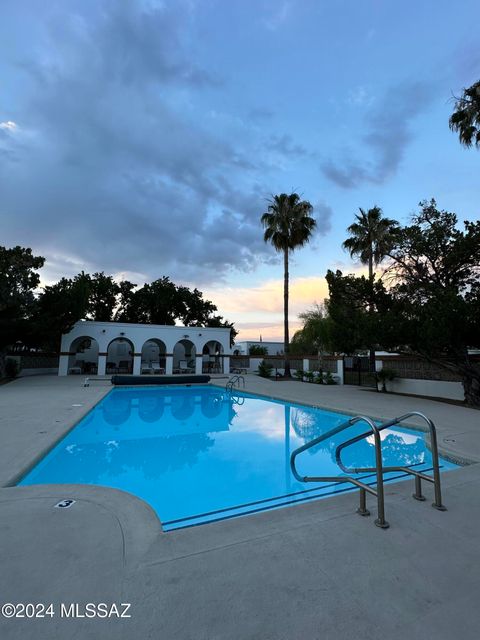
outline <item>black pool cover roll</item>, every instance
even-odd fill
[[[112,384],[117,386],[158,385],[185,384],[201,384],[208,383],[211,378],[207,375],[177,375],[173,376],[159,375],[158,376],[150,375],[135,376],[129,375],[114,375],[111,379]]]

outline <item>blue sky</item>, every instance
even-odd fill
[[[292,327],[297,326],[297,314],[326,296],[324,276],[327,269],[360,270],[340,248],[357,207],[381,206],[387,216],[406,221],[421,199],[435,197],[440,207],[456,211],[461,219],[478,219],[480,152],[462,148],[447,124],[453,107],[451,96],[480,78],[480,49],[475,27],[480,21],[479,2],[435,2],[267,0],[84,1],[51,0],[47,3],[4,0],[0,10],[0,215],[3,245],[26,244],[48,259],[42,276],[45,283],[82,270],[102,270],[140,283],[168,274],[175,282],[200,287],[241,330],[240,338],[281,338],[282,296],[282,266],[272,249],[263,244],[259,218],[271,194],[295,189],[314,204],[319,229],[310,246],[296,253],[292,265]]]

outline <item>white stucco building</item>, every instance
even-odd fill
[[[111,322],[78,321],[70,332],[62,336],[59,366],[59,375],[78,374],[89,374],[132,373],[136,375],[153,373],[170,375],[176,373],[228,373],[230,366],[230,328],[209,328]]]
[[[235,343],[233,348],[233,352],[238,351],[240,355],[248,355],[251,346],[266,347],[268,355],[283,355],[284,351],[284,342],[262,341],[240,341]]]

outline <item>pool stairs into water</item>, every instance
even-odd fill
[[[366,416],[355,416],[343,423],[293,451],[290,458],[290,464],[293,475],[299,482],[329,482],[350,483],[360,488],[360,503],[357,511],[358,515],[367,516],[371,514],[366,507],[366,492],[377,498],[378,516],[375,520],[375,525],[385,529],[389,527],[389,523],[385,520],[384,494],[384,473],[398,472],[415,476],[415,491],[412,498],[421,501],[426,500],[422,494],[421,481],[425,480],[434,484],[435,498],[432,507],[444,512],[446,508],[442,503],[440,479],[440,470],[436,430],[433,421],[420,412],[413,411],[378,425],[370,418]],[[417,417],[425,421],[429,429],[433,476],[428,476],[425,472],[414,469],[410,466],[383,466],[381,437],[380,431],[398,424],[412,417]],[[296,470],[296,459],[298,455],[354,425],[360,422],[364,422],[368,425],[369,429],[363,433],[349,439],[337,446],[335,454],[336,461],[341,470],[348,475],[328,476],[301,476]],[[375,443],[375,467],[361,468],[348,468],[343,465],[341,455],[343,449],[372,435]],[[350,474],[364,474],[373,472],[376,476],[376,488],[373,488],[372,483],[367,483]]]

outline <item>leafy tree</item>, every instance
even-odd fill
[[[46,286],[40,294],[36,302],[31,330],[27,339],[32,345],[57,351],[59,347],[62,334],[68,332],[78,320],[85,319],[89,308],[90,286],[90,277],[82,272],[72,279],[62,278],[55,284]]]
[[[335,272],[328,270],[326,278],[329,289],[329,298],[326,302],[327,309],[331,324],[330,339],[334,350],[353,355],[356,351],[365,349],[372,342],[375,331],[374,324],[376,316],[369,312],[368,306],[372,297],[369,280],[363,276],[359,277],[352,275],[343,275],[339,269]]]
[[[99,321],[112,321],[118,302],[118,297],[121,290],[119,284],[115,282],[112,276],[108,276],[103,272],[98,272],[89,277],[89,295],[87,313],[88,319]]]
[[[267,211],[261,217],[261,222],[264,228],[264,241],[272,244],[276,251],[283,253],[284,263],[284,344],[285,366],[285,377],[291,377],[289,355],[289,326],[288,317],[289,295],[289,254],[297,248],[301,247],[308,243],[316,225],[316,221],[311,215],[313,208],[309,202],[301,200],[299,195],[295,193],[287,194],[283,193],[272,197]]]
[[[332,330],[332,322],[322,306],[317,304],[313,307],[298,316],[303,321],[303,327],[294,334],[291,345],[291,352],[300,355],[322,354],[322,353],[334,351],[331,334]]]
[[[203,293],[196,288],[192,291],[186,287],[182,286],[177,289],[178,296],[181,302],[182,308],[180,317],[183,324],[187,326],[205,326],[211,316],[218,308],[212,302],[203,299]]]
[[[416,354],[425,359],[461,376],[464,388],[466,403],[480,407],[480,365],[469,356],[468,348],[480,347],[480,222],[464,222],[463,230],[459,229],[457,214],[437,209],[434,199],[420,203],[421,211],[413,217],[412,224],[401,229],[396,248],[391,252],[393,264],[389,271],[394,283],[390,293],[392,303],[390,313],[397,318],[397,332],[383,336],[384,342],[395,348]]]
[[[221,327],[230,328],[230,346],[233,347],[235,340],[236,336],[238,335],[238,331],[235,329],[234,324],[223,318],[222,316],[215,315],[209,318],[208,318],[204,325],[204,326],[209,327]]]
[[[17,246],[12,248],[0,247],[0,377],[5,376],[5,351],[8,346],[23,338],[27,330],[33,313],[35,300],[34,292],[40,282],[40,278],[37,272],[43,265],[45,261],[43,257],[33,255],[31,249]]]
[[[474,144],[478,148],[480,148],[480,80],[468,88],[464,89],[462,95],[458,98],[456,98],[454,111],[449,120],[449,125],[451,130],[458,133],[460,142],[463,146],[470,147]]]
[[[266,356],[268,355],[268,351],[267,347],[262,346],[258,345],[250,345],[249,350],[249,355],[254,356]]]
[[[226,327],[231,328],[231,341],[232,345],[237,333],[232,324],[219,315],[215,315],[217,308],[212,302],[204,299],[202,292],[197,289],[191,290],[183,286],[178,286],[165,276],[136,290],[134,283],[126,281],[119,283],[118,304],[115,320],[124,322],[175,325],[177,321],[187,326]]]
[[[136,311],[134,303],[134,293],[137,286],[135,283],[126,280],[120,282],[118,285],[119,289],[118,298],[117,297],[118,305],[114,317],[114,321],[136,322],[136,320],[129,320],[128,318],[136,317]]]
[[[349,251],[351,257],[358,257],[362,264],[368,265],[369,279],[371,291],[369,305],[372,313],[374,306],[373,294],[375,273],[373,268],[380,264],[388,254],[394,244],[399,224],[394,220],[382,217],[382,209],[375,206],[366,212],[359,207],[360,215],[356,214],[356,221],[348,227],[347,232],[351,235],[343,243],[343,248]],[[375,371],[375,348],[370,345],[370,370]]]

